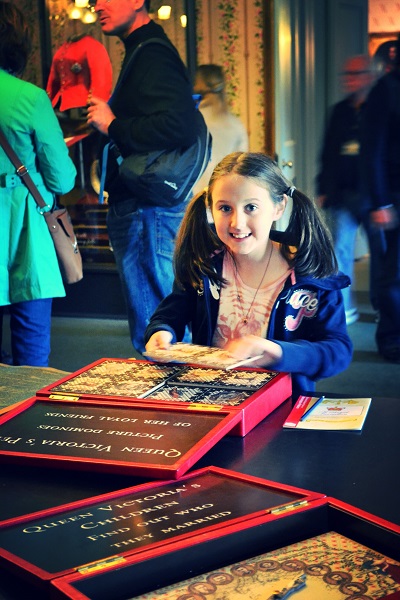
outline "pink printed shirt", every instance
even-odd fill
[[[257,293],[255,288],[250,287],[243,282],[238,275],[235,276],[234,264],[231,257],[226,252],[223,263],[223,277],[228,281],[227,285],[220,290],[220,300],[218,317],[212,345],[218,347],[224,347],[228,341],[246,335],[253,335],[265,338],[272,308],[291,270],[290,268],[279,278],[266,286],[260,288]]]

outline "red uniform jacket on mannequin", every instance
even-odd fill
[[[62,112],[72,108],[85,107],[88,102],[88,98],[90,94],[107,101],[111,95],[112,87],[112,69],[111,62],[106,49],[101,43],[90,36],[86,34],[82,36],[73,36],[56,51],[52,63],[46,90],[52,102],[53,107],[57,107]]]

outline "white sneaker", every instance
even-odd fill
[[[354,323],[359,320],[360,315],[359,314],[357,308],[353,308],[345,311],[346,319],[346,325],[348,326]]]

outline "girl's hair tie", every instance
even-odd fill
[[[291,197],[292,198],[293,198],[293,194],[296,189],[295,186],[292,186],[286,189],[285,194]]]

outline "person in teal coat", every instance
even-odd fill
[[[22,181],[16,176],[14,167],[0,145],[0,319],[7,305],[10,315],[12,359],[14,365],[47,366],[49,361],[52,298],[66,296],[52,239],[43,216],[38,211],[35,201]],[[75,184],[76,170],[68,152],[61,129],[46,92],[38,87],[21,79],[30,51],[30,38],[27,24],[21,11],[11,3],[0,1],[0,125],[7,139],[21,161],[25,165],[43,197],[50,206],[54,206],[56,195],[69,192]]]

